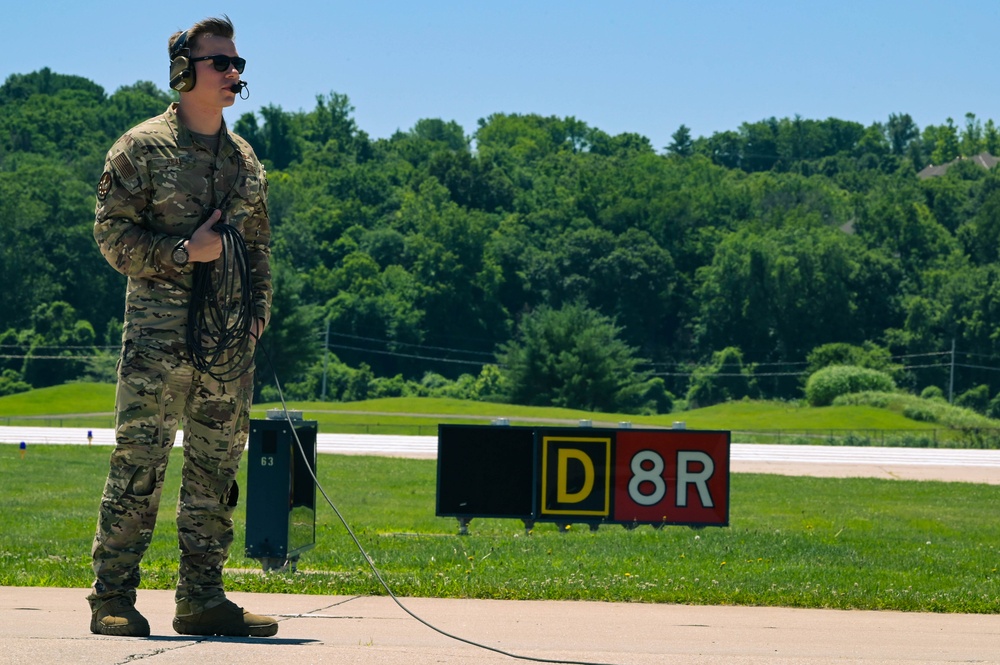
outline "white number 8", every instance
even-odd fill
[[[666,484],[661,475],[664,469],[664,463],[662,457],[654,451],[644,450],[636,454],[632,459],[630,466],[633,476],[628,485],[629,495],[636,504],[647,506],[654,505],[664,498],[667,488]],[[651,494],[643,494],[640,490],[640,485],[644,482],[652,483],[655,489]],[[643,462],[652,462],[653,468],[648,471],[642,467]]]

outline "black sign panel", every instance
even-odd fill
[[[533,519],[533,498],[534,438],[532,429],[495,426],[451,425],[439,425],[437,516],[469,517],[483,516]]]

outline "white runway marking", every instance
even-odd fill
[[[954,466],[987,467],[1000,467],[1000,450],[988,450],[928,448],[876,447],[732,443],[730,453],[731,461],[833,464]],[[437,436],[421,436],[356,434],[321,434],[317,435],[317,452],[324,453],[415,456],[435,458],[437,454]],[[39,444],[114,445],[114,429],[26,427],[0,426],[0,442],[14,444],[24,442],[28,445]],[[174,445],[179,445],[182,436],[179,431]],[[92,440],[88,441],[88,433],[92,434]]]

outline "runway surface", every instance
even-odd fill
[[[733,442],[730,449],[731,470],[735,473],[765,473],[835,477],[859,476],[906,480],[940,480],[1000,484],[1000,450],[987,450],[932,448],[872,447],[814,445],[758,444]],[[422,436],[318,433],[316,450],[320,453],[378,455],[431,459],[437,456],[437,436]],[[114,445],[114,429],[23,427],[0,426],[0,443],[19,444]],[[182,433],[178,432],[175,445],[180,445]]]

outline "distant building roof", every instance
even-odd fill
[[[944,175],[948,171],[950,167],[959,162],[967,159],[988,170],[1000,163],[1000,157],[996,157],[986,151],[972,157],[967,157],[961,156],[951,161],[941,165],[930,165],[926,167],[917,174],[918,178],[923,179]]]

